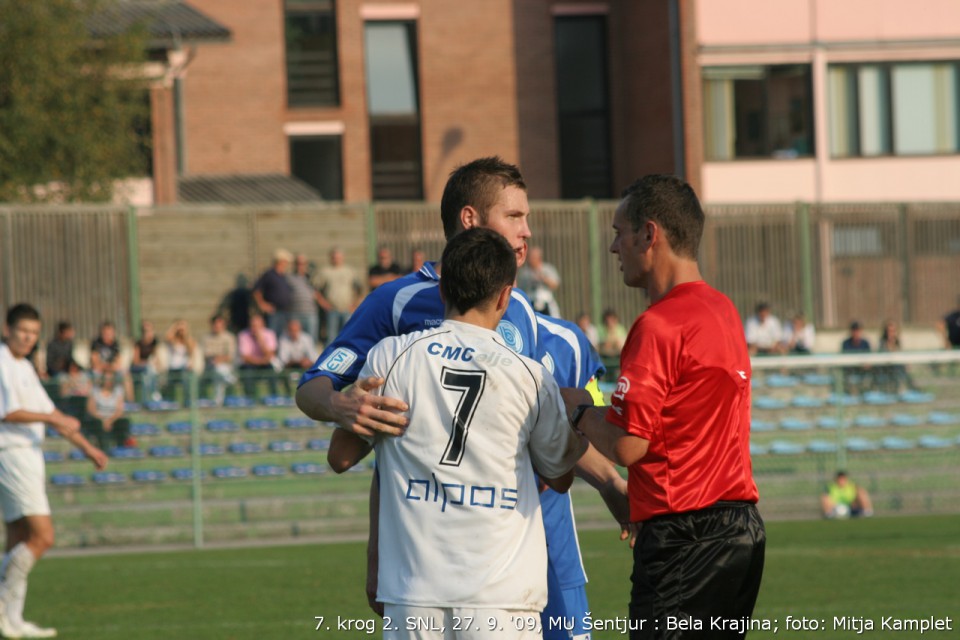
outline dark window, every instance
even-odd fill
[[[342,161],[342,140],[340,136],[323,136],[309,137],[291,137],[290,146],[291,174],[318,190],[325,200],[343,200]]]
[[[562,198],[602,197],[612,197],[612,175],[611,166],[607,55],[606,16],[559,16],[555,22],[561,187]]]
[[[419,107],[416,24],[412,22],[378,21],[365,23],[365,52],[368,110],[370,120],[372,187],[373,199],[418,200],[423,198],[421,142],[421,127]]]
[[[709,67],[703,69],[706,155],[709,160],[766,157],[786,158],[805,157],[813,155],[812,83],[810,65],[780,65],[776,66]]]
[[[287,84],[288,105],[292,107],[305,106],[337,106],[339,102],[336,25],[333,0],[286,0],[285,11]]]

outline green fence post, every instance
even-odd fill
[[[130,296],[129,301],[129,314],[131,325],[131,335],[135,335],[139,332],[140,320],[140,292],[138,225],[136,208],[132,206],[127,209],[128,272]]]
[[[797,224],[799,228],[799,236],[802,282],[801,281],[803,306],[803,311],[808,323],[816,323],[814,306],[813,263],[810,221],[810,203],[799,202],[797,206]]]
[[[599,213],[596,201],[588,198],[588,225],[590,260],[590,279],[591,287],[590,296],[591,313],[593,322],[599,324],[601,319],[603,299],[601,265],[601,243],[599,231]]]
[[[202,485],[202,469],[200,451],[200,427],[199,423],[198,398],[199,385],[197,375],[191,370],[188,374],[188,391],[186,400],[189,404],[191,429],[193,514],[193,527],[194,547],[199,548],[204,547],[203,522]]]

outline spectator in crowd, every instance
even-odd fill
[[[256,397],[256,383],[258,378],[266,378],[270,391],[270,395],[277,395],[277,382],[275,374],[276,370],[280,368],[276,355],[278,343],[276,334],[270,329],[266,327],[262,314],[254,313],[250,319],[250,327],[239,334],[238,339],[238,349],[240,357],[243,382],[245,394],[251,398]]]
[[[257,307],[264,316],[266,325],[277,335],[282,330],[286,323],[292,300],[292,289],[287,276],[293,257],[288,250],[280,248],[274,254],[272,266],[264,272],[253,286],[252,295]]]
[[[254,304],[251,290],[249,289],[247,277],[243,274],[237,274],[235,288],[227,293],[217,309],[217,314],[226,314],[227,329],[235,335],[249,326],[249,316],[251,308]]]
[[[872,383],[872,372],[870,366],[843,367],[844,389],[849,394],[859,394]],[[869,342],[864,336],[861,322],[854,320],[850,325],[850,334],[841,344],[841,353],[868,353],[872,350]]]
[[[287,393],[291,391],[290,380],[297,381],[305,370],[310,368],[318,357],[319,353],[315,342],[312,337],[305,332],[296,318],[291,318],[287,325],[286,332],[279,338],[278,357],[284,369],[283,383]]]
[[[419,248],[414,248],[411,253],[411,264],[408,272],[412,273],[420,270],[426,262],[426,252]]]
[[[941,330],[944,340],[944,346],[948,349],[960,349],[960,302],[958,302],[958,308],[946,315],[941,324]]]
[[[821,504],[823,517],[830,519],[840,519],[859,516],[869,517],[873,515],[872,502],[867,490],[850,481],[845,471],[838,471],[833,482],[828,485],[825,493],[821,495]]]
[[[330,264],[319,271],[317,282],[324,300],[321,305],[326,314],[326,339],[329,343],[334,339],[345,324],[353,311],[360,302],[362,289],[359,277],[354,269],[346,264],[344,253],[340,249],[335,247],[329,253]]]
[[[597,328],[592,322],[592,320],[589,314],[585,312],[581,312],[577,315],[576,323],[592,346],[595,350],[598,349],[599,341],[599,332]]]
[[[783,332],[780,320],[771,313],[769,304],[762,302],[756,306],[754,315],[747,319],[745,326],[745,335],[750,355],[773,355],[781,353],[781,346],[783,338]]]
[[[46,351],[46,372],[49,377],[54,378],[59,374],[67,371],[69,362],[72,358],[75,335],[75,329],[69,321],[64,320],[58,323],[55,337],[48,343]]]
[[[226,320],[222,315],[217,314],[210,318],[210,332],[202,338],[201,345],[205,363],[205,381],[211,381],[214,386],[214,399],[217,405],[222,405],[225,399],[227,387],[237,383],[234,367],[237,357],[237,339],[235,335],[227,330]]]
[[[56,629],[44,628],[23,619],[29,576],[35,565],[54,543],[55,534],[46,487],[42,446],[48,424],[92,462],[98,471],[104,469],[108,462],[107,456],[83,437],[78,420],[56,409],[30,364],[24,360],[40,336],[41,324],[39,312],[29,304],[18,304],[8,309],[3,334],[7,342],[0,344],[0,503],[6,532],[5,555],[2,561],[3,576],[0,580],[0,635],[9,638],[36,638],[57,636]]]
[[[157,389],[157,374],[156,359],[158,342],[153,323],[145,319],[141,324],[141,336],[133,345],[130,373],[134,383],[140,382],[142,389],[142,400],[160,400],[160,395]]]
[[[917,388],[904,364],[886,364],[876,368],[874,375],[875,383],[883,390],[895,393],[899,392],[903,386],[913,390]],[[878,351],[888,353],[901,351],[900,332],[898,324],[892,320],[888,319],[882,324],[878,345]]]
[[[95,390],[88,396],[86,408],[87,417],[82,422],[83,428],[89,439],[95,442],[100,449],[107,451],[111,443],[118,448],[130,444],[130,421],[124,414],[124,396],[122,387],[116,383],[114,374],[108,370],[101,378]]]
[[[807,322],[803,313],[797,313],[792,318],[790,322],[784,327],[781,348],[782,353],[808,355],[813,352],[815,341],[815,330],[812,323]]]
[[[86,400],[93,391],[93,382],[87,372],[71,357],[68,362],[67,370],[58,374],[55,380],[58,385],[59,398],[56,403],[58,407],[64,413],[80,420],[83,416],[86,405]]]
[[[614,309],[609,308],[604,311],[602,318],[602,325],[599,329],[599,341],[598,350],[601,356],[605,358],[619,358],[622,349],[627,336],[627,331],[623,324],[620,323],[618,315]]]
[[[107,371],[113,372],[117,380],[123,384],[125,390],[126,398],[131,401],[133,400],[133,387],[121,357],[121,348],[117,335],[115,325],[108,320],[101,323],[97,337],[91,340],[90,369],[96,381]]]
[[[560,310],[554,294],[560,284],[560,277],[556,268],[551,264],[544,261],[542,248],[535,246],[531,246],[528,251],[526,263],[518,271],[516,286],[526,293],[535,311],[555,317],[560,317]]]
[[[290,318],[297,318],[304,332],[316,341],[319,335],[319,320],[318,305],[322,305],[325,301],[323,297],[313,286],[309,272],[309,263],[307,258],[303,253],[295,255],[294,270],[288,276],[292,292],[290,312]]]
[[[170,326],[165,335],[164,340],[165,359],[164,366],[166,375],[165,386],[167,390],[167,395],[170,397],[173,386],[178,383],[183,386],[183,396],[186,401],[190,399],[188,379],[188,373],[194,369],[194,363],[198,353],[198,346],[190,331],[186,320],[178,319]]]
[[[384,245],[380,245],[377,250],[377,262],[368,269],[368,282],[369,290],[372,291],[383,284],[394,280],[404,275],[404,271],[400,265],[394,260],[391,250]]]

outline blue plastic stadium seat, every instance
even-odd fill
[[[260,444],[248,442],[236,442],[228,445],[229,452],[233,454],[254,454],[262,452],[263,448]]]
[[[935,401],[935,395],[932,393],[927,393],[914,390],[908,390],[900,393],[900,400],[906,403],[915,404],[919,404],[931,402]]]
[[[173,458],[182,457],[186,455],[184,451],[181,447],[173,445],[159,445],[151,447],[148,451],[150,456],[160,458]]]
[[[821,374],[811,373],[803,376],[803,383],[810,386],[829,386],[833,385],[833,377],[827,374]]]
[[[226,396],[224,403],[224,407],[233,408],[248,408],[256,406],[256,402],[252,399],[241,396]]]
[[[295,441],[284,440],[280,441],[273,441],[269,443],[269,450],[275,452],[296,452],[303,451],[304,448],[303,443]]]
[[[189,468],[175,468],[170,471],[170,477],[175,480],[179,480],[184,481],[193,479],[193,470]]]
[[[804,452],[805,448],[803,445],[787,441],[777,440],[770,444],[769,453],[777,455],[796,455]]]
[[[278,395],[276,396],[266,396],[262,398],[262,404],[271,407],[290,407],[295,406],[295,402],[293,398],[289,396]]]
[[[60,438],[62,437],[58,431],[54,427],[47,425],[45,430],[46,438],[51,439]]]
[[[751,389],[757,389],[762,388],[766,385],[760,378],[752,377],[750,381]],[[612,391],[614,389],[611,389],[611,393]]]
[[[877,449],[879,445],[875,442],[864,438],[855,437],[846,439],[845,446],[848,451],[860,452],[873,451]]]
[[[248,430],[263,431],[278,429],[278,425],[275,420],[264,418],[251,418],[246,421],[245,425]]]
[[[798,378],[789,375],[777,374],[771,374],[767,376],[766,381],[767,386],[774,388],[791,388],[797,386],[799,382]]]
[[[255,465],[252,469],[253,474],[258,477],[274,477],[286,475],[286,470],[283,466],[272,464],[263,464],[259,465]]]
[[[142,406],[136,402],[124,402],[124,411],[128,414],[132,413],[136,413],[142,410]]]
[[[56,451],[44,451],[44,461],[47,463],[57,463],[62,462],[66,459],[62,452]]]
[[[153,412],[161,412],[178,410],[180,406],[179,402],[161,400],[159,401],[149,401],[144,404],[146,410]]]
[[[869,391],[863,394],[863,399],[866,404],[877,406],[886,406],[898,403],[899,397],[895,394],[876,391]]]
[[[898,414],[891,416],[891,424],[895,426],[905,427],[916,426],[922,423],[923,419],[918,416],[910,414]]]
[[[960,423],[960,415],[956,414],[952,414],[945,412],[938,411],[929,413],[927,417],[927,422],[932,425],[951,425]]]
[[[847,394],[841,394],[831,393],[827,400],[828,403],[835,406],[854,406],[859,405],[861,401],[858,397]]]
[[[367,470],[367,469],[362,462],[361,462],[348,469],[348,472],[357,473],[363,472]]]
[[[809,429],[813,427],[812,421],[792,417],[785,417],[780,422],[780,427],[786,430],[797,431]]]
[[[917,443],[920,447],[930,449],[941,449],[953,447],[954,442],[950,439],[942,437],[930,435],[919,436]]]
[[[799,395],[792,398],[791,405],[798,408],[821,408],[824,404],[824,399],[807,395]]]
[[[59,486],[79,486],[85,484],[86,480],[81,476],[77,474],[53,474],[50,479],[52,485]]]
[[[117,472],[102,471],[93,473],[91,477],[92,481],[96,484],[125,484],[128,480],[127,475]]]
[[[157,470],[137,470],[132,472],[131,477],[134,482],[143,483],[156,483],[165,481],[168,477],[166,472]]]
[[[248,471],[246,468],[231,465],[227,466],[223,466],[212,468],[211,475],[216,478],[221,479],[243,478],[248,476]]]
[[[109,457],[120,459],[140,459],[145,457],[145,453],[140,449],[136,447],[114,447],[107,452]]]
[[[869,428],[879,428],[887,426],[887,419],[881,416],[869,415],[859,415],[854,418],[853,424],[858,427]]]
[[[138,422],[131,425],[130,430],[131,435],[139,437],[159,435],[160,431],[159,427],[153,423]]]
[[[779,398],[768,396],[760,396],[754,398],[753,404],[756,408],[760,409],[777,410],[787,408],[787,402],[784,400]]]
[[[307,442],[307,449],[314,450],[325,451],[329,449],[330,441],[329,439],[312,439]]]
[[[306,429],[315,428],[318,424],[313,420],[306,417],[289,417],[282,420],[285,427],[293,429]]]
[[[81,461],[86,460],[85,454],[79,450],[73,448],[68,455],[69,459],[72,461]]]
[[[224,447],[218,444],[204,443],[199,446],[199,452],[201,456],[219,456],[225,453]]]
[[[889,450],[908,450],[912,449],[916,446],[914,442],[900,437],[889,436],[882,439],[881,444],[882,448]]]
[[[807,444],[807,450],[813,453],[832,453],[837,451],[838,447],[835,442],[824,440],[813,440]]]
[[[219,419],[215,420],[211,420],[207,422],[206,427],[207,431],[217,433],[221,433],[236,432],[239,428],[238,426],[234,421],[226,419]]]
[[[764,455],[768,453],[768,448],[764,446],[754,443],[750,443],[750,452],[751,456]]]
[[[834,416],[821,416],[817,421],[817,426],[822,429],[835,430],[844,426],[845,422]]]
[[[756,419],[755,418],[751,420],[751,432],[767,432],[776,430],[776,424],[773,422]]]
[[[198,408],[206,409],[218,407],[216,400],[209,398],[199,398],[196,403]]]
[[[301,475],[321,475],[326,473],[327,469],[323,464],[302,462],[300,463],[295,463],[291,465],[291,470],[294,474]]]
[[[167,424],[167,431],[171,434],[189,434],[192,430],[192,424],[188,421],[175,421]]]

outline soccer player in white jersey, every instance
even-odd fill
[[[29,305],[17,304],[8,311],[4,331],[5,344],[0,345],[0,502],[6,527],[6,552],[0,567],[0,632],[5,638],[46,638],[56,636],[56,629],[43,628],[23,619],[28,575],[36,562],[54,543],[54,531],[45,486],[45,465],[41,448],[45,434],[45,424],[49,424],[90,459],[98,470],[107,466],[107,456],[80,434],[80,421],[57,410],[42,385],[27,357],[38,340],[41,326],[39,313]]]
[[[343,472],[376,447],[380,482],[380,515],[378,600],[385,604],[384,638],[523,638],[539,636],[539,613],[547,601],[547,554],[534,466],[543,481],[556,490],[567,491],[573,479],[573,468],[587,444],[570,428],[558,386],[544,366],[511,350],[495,330],[509,302],[516,269],[510,246],[499,233],[478,228],[460,234],[448,243],[443,255],[444,277],[439,285],[446,305],[446,320],[437,328],[384,339],[370,351],[360,378],[383,380],[375,392],[407,402],[409,426],[402,436],[379,435],[366,439],[338,428],[333,437],[328,456],[332,468]]]

